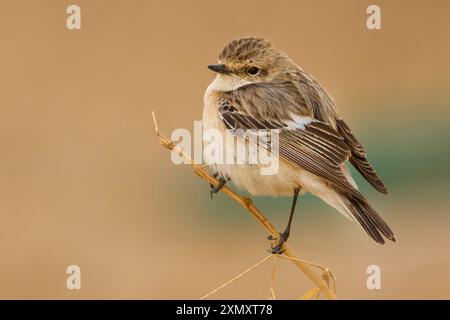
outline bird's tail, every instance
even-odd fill
[[[382,234],[388,239],[394,242],[396,241],[394,234],[390,228],[380,215],[370,206],[366,199],[346,194],[341,194],[340,197],[345,207],[367,233],[370,237],[378,243],[382,245],[385,243],[384,239],[381,234]]]

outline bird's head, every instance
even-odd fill
[[[230,91],[238,88],[244,85],[254,83],[270,82],[285,75],[289,69],[296,67],[294,63],[283,53],[279,51],[268,41],[261,38],[249,37],[231,41],[222,51],[219,56],[219,60],[217,64],[208,65],[208,68],[218,74],[215,81],[215,89],[219,91]]]

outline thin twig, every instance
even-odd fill
[[[275,292],[273,287],[276,274],[277,260],[278,254],[274,254],[273,257],[272,271],[270,284],[269,293],[269,299],[273,300],[277,299],[276,298]]]
[[[254,265],[250,267],[230,280],[226,282],[222,285],[200,298],[200,300],[203,300],[222,289],[233,282],[237,280],[263,263],[272,257],[272,255],[269,255]]]
[[[283,245],[284,255],[289,258],[323,293],[327,299],[337,299],[336,295],[327,284],[327,282],[315,273],[304,260],[300,259],[292,248],[285,242]],[[153,120],[156,134],[159,138],[161,144],[169,150],[174,150],[186,163],[190,163],[192,165],[195,174],[213,185],[217,185],[218,181],[206,171],[202,165],[195,164],[190,157],[180,148],[163,134],[159,130],[154,112],[152,112]],[[241,205],[259,221],[270,235],[275,238],[279,237],[279,233],[273,225],[253,203],[250,198],[241,196],[236,193],[228,187],[224,186],[219,190]],[[328,269],[321,267],[324,271]]]
[[[333,282],[333,286],[332,284],[333,291],[336,295],[336,279],[334,275],[329,268],[326,268],[318,264],[308,261],[300,259],[298,259],[287,256],[278,255],[279,257],[293,261],[301,262],[314,267],[321,269],[323,273],[322,274],[322,278],[326,283],[328,287],[330,287],[329,282],[330,278]]]

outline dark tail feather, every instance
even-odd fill
[[[342,195],[342,198],[345,204],[358,222],[368,234],[370,237],[380,244],[384,244],[385,242],[381,234],[382,234],[388,239],[394,242],[396,241],[393,232],[382,218],[368,203],[364,198],[358,198],[351,195]]]

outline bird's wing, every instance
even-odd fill
[[[380,178],[368,161],[366,157],[366,153],[364,148],[360,142],[356,138],[352,133],[350,129],[346,123],[341,119],[336,119],[337,129],[344,138],[346,143],[351,149],[351,154],[349,160],[352,164],[371,185],[377,190],[382,193],[387,194],[387,190]]]
[[[234,132],[240,132],[241,130],[258,129],[279,129],[279,156],[293,165],[301,168],[325,180],[339,189],[357,197],[363,196],[351,185],[343,174],[341,166],[350,158],[351,151],[343,136],[326,123],[310,118],[310,121],[305,121],[305,117],[301,117],[302,121],[295,123],[296,117],[277,117],[275,116],[263,118],[261,116],[253,114],[250,110],[259,110],[256,108],[242,107],[238,109],[238,103],[232,99],[224,99],[219,102],[219,115],[226,127]],[[246,101],[247,104],[252,102]]]
[[[298,92],[303,96],[304,104],[312,113],[314,118],[323,121],[323,122],[336,124],[336,129],[344,139],[351,151],[349,161],[375,189],[382,193],[387,193],[387,190],[376,172],[367,160],[364,148],[360,142],[355,138],[350,129],[344,121],[338,117],[337,113],[332,111],[334,110],[333,103],[328,95],[321,85],[317,81],[317,80],[307,73],[302,72],[297,74],[300,85]]]

